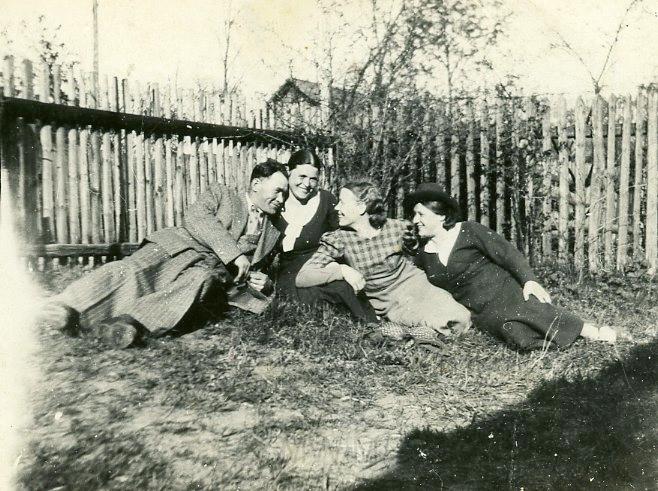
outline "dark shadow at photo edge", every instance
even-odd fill
[[[399,449],[395,468],[376,478],[364,481],[356,489],[517,489],[654,489],[658,480],[658,432],[656,408],[658,401],[658,339],[650,343],[635,347],[627,356],[601,371],[596,377],[572,381],[562,378],[545,383],[530,394],[523,403],[481,419],[474,420],[469,426],[446,432],[418,429],[407,434]]]

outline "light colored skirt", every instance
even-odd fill
[[[460,334],[468,329],[471,325],[471,317],[468,309],[455,301],[450,293],[431,284],[423,271],[408,262],[397,281],[388,287],[377,291],[365,291],[377,314],[393,322],[408,326],[424,327],[436,332],[448,335]]]

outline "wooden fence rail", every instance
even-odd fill
[[[131,252],[149,233],[162,227],[181,225],[184,211],[210,183],[218,181],[244,193],[254,164],[269,158],[286,162],[292,148],[305,142],[300,134],[263,127],[264,118],[245,119],[233,116],[233,104],[228,104],[228,116],[219,109],[226,103],[218,98],[212,106],[204,95],[189,94],[189,98],[174,97],[176,108],[164,101],[157,85],[149,87],[146,96],[137,88],[130,92],[128,81],[110,83],[102,77],[99,93],[92,92],[87,77],[77,78],[67,73],[67,87],[61,88],[62,69],[42,67],[38,78],[33,75],[30,61],[23,61],[22,77],[14,77],[13,58],[7,57],[4,61],[0,98],[0,155],[3,170],[2,199],[11,199],[32,262],[39,268],[68,257],[105,259]],[[331,169],[332,150],[317,147]],[[191,116],[194,120],[184,120],[179,117]],[[323,139],[318,137],[314,139],[322,146]]]

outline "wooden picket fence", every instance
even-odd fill
[[[210,183],[218,181],[244,193],[254,164],[269,158],[286,162],[293,147],[305,143],[303,136],[287,131],[276,130],[266,106],[248,112],[244,101],[226,100],[209,91],[160,90],[157,84],[149,85],[145,91],[125,80],[102,78],[99,91],[94,91],[90,76],[68,73],[66,86],[62,87],[61,67],[39,66],[35,73],[33,62],[24,59],[18,67],[12,56],[4,57],[0,97],[2,150],[2,199],[10,199],[26,244],[26,254],[34,267],[43,268],[53,264],[104,261],[130,253],[150,233],[163,227],[181,225],[184,211]],[[329,171],[332,166],[332,152],[330,148],[315,148],[325,158]]]
[[[384,123],[381,114],[366,114],[363,137],[357,141],[355,154],[366,161],[365,167],[381,167],[381,181],[390,180],[389,206],[394,216],[403,216],[403,196],[422,181],[438,181],[459,200],[467,218],[479,221],[503,234],[536,263],[547,261],[560,261],[581,270],[623,270],[635,263],[648,263],[650,271],[655,272],[658,250],[658,90],[650,87],[639,89],[636,96],[585,99],[579,96],[569,107],[564,97],[538,99],[531,97],[466,98],[447,105],[445,101],[434,100],[408,107],[398,106],[396,115]]]
[[[375,114],[358,114],[363,130],[354,138],[363,148],[362,156],[342,150],[346,142],[315,141],[327,165],[323,183],[335,188],[337,172],[349,178],[357,158],[387,183],[391,216],[403,216],[402,198],[421,181],[436,180],[458,198],[469,219],[477,220],[508,236],[534,263],[557,260],[581,270],[622,270],[643,259],[655,270],[658,257],[658,90],[648,86],[632,96],[587,99],[580,97],[568,105],[564,98],[505,97],[461,99],[448,104],[438,99],[398,108],[394,119]],[[89,74],[65,73],[60,67],[36,66],[27,59],[18,63],[10,56],[4,58],[1,77],[2,199],[12,198],[28,247],[26,252],[40,268],[70,256],[111,258],[130,252],[153,230],[182,223],[183,210],[214,180],[244,191],[252,167],[267,156],[285,162],[294,145],[309,145],[305,135],[287,130],[303,126],[290,110],[274,115],[264,102],[250,103],[223,97],[218,91],[181,89],[150,84],[144,87],[112,76],[95,81]]]

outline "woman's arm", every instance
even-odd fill
[[[343,279],[341,265],[337,262],[344,257],[344,246],[335,232],[329,232],[324,234],[320,240],[318,248],[308,261],[301,268],[296,278],[296,286],[302,288],[326,284],[334,281]]]
[[[487,227],[475,222],[465,222],[476,239],[475,244],[482,253],[489,258],[496,264],[507,271],[523,286],[530,281],[536,282],[537,279],[528,262],[521,252],[502,236]]]

